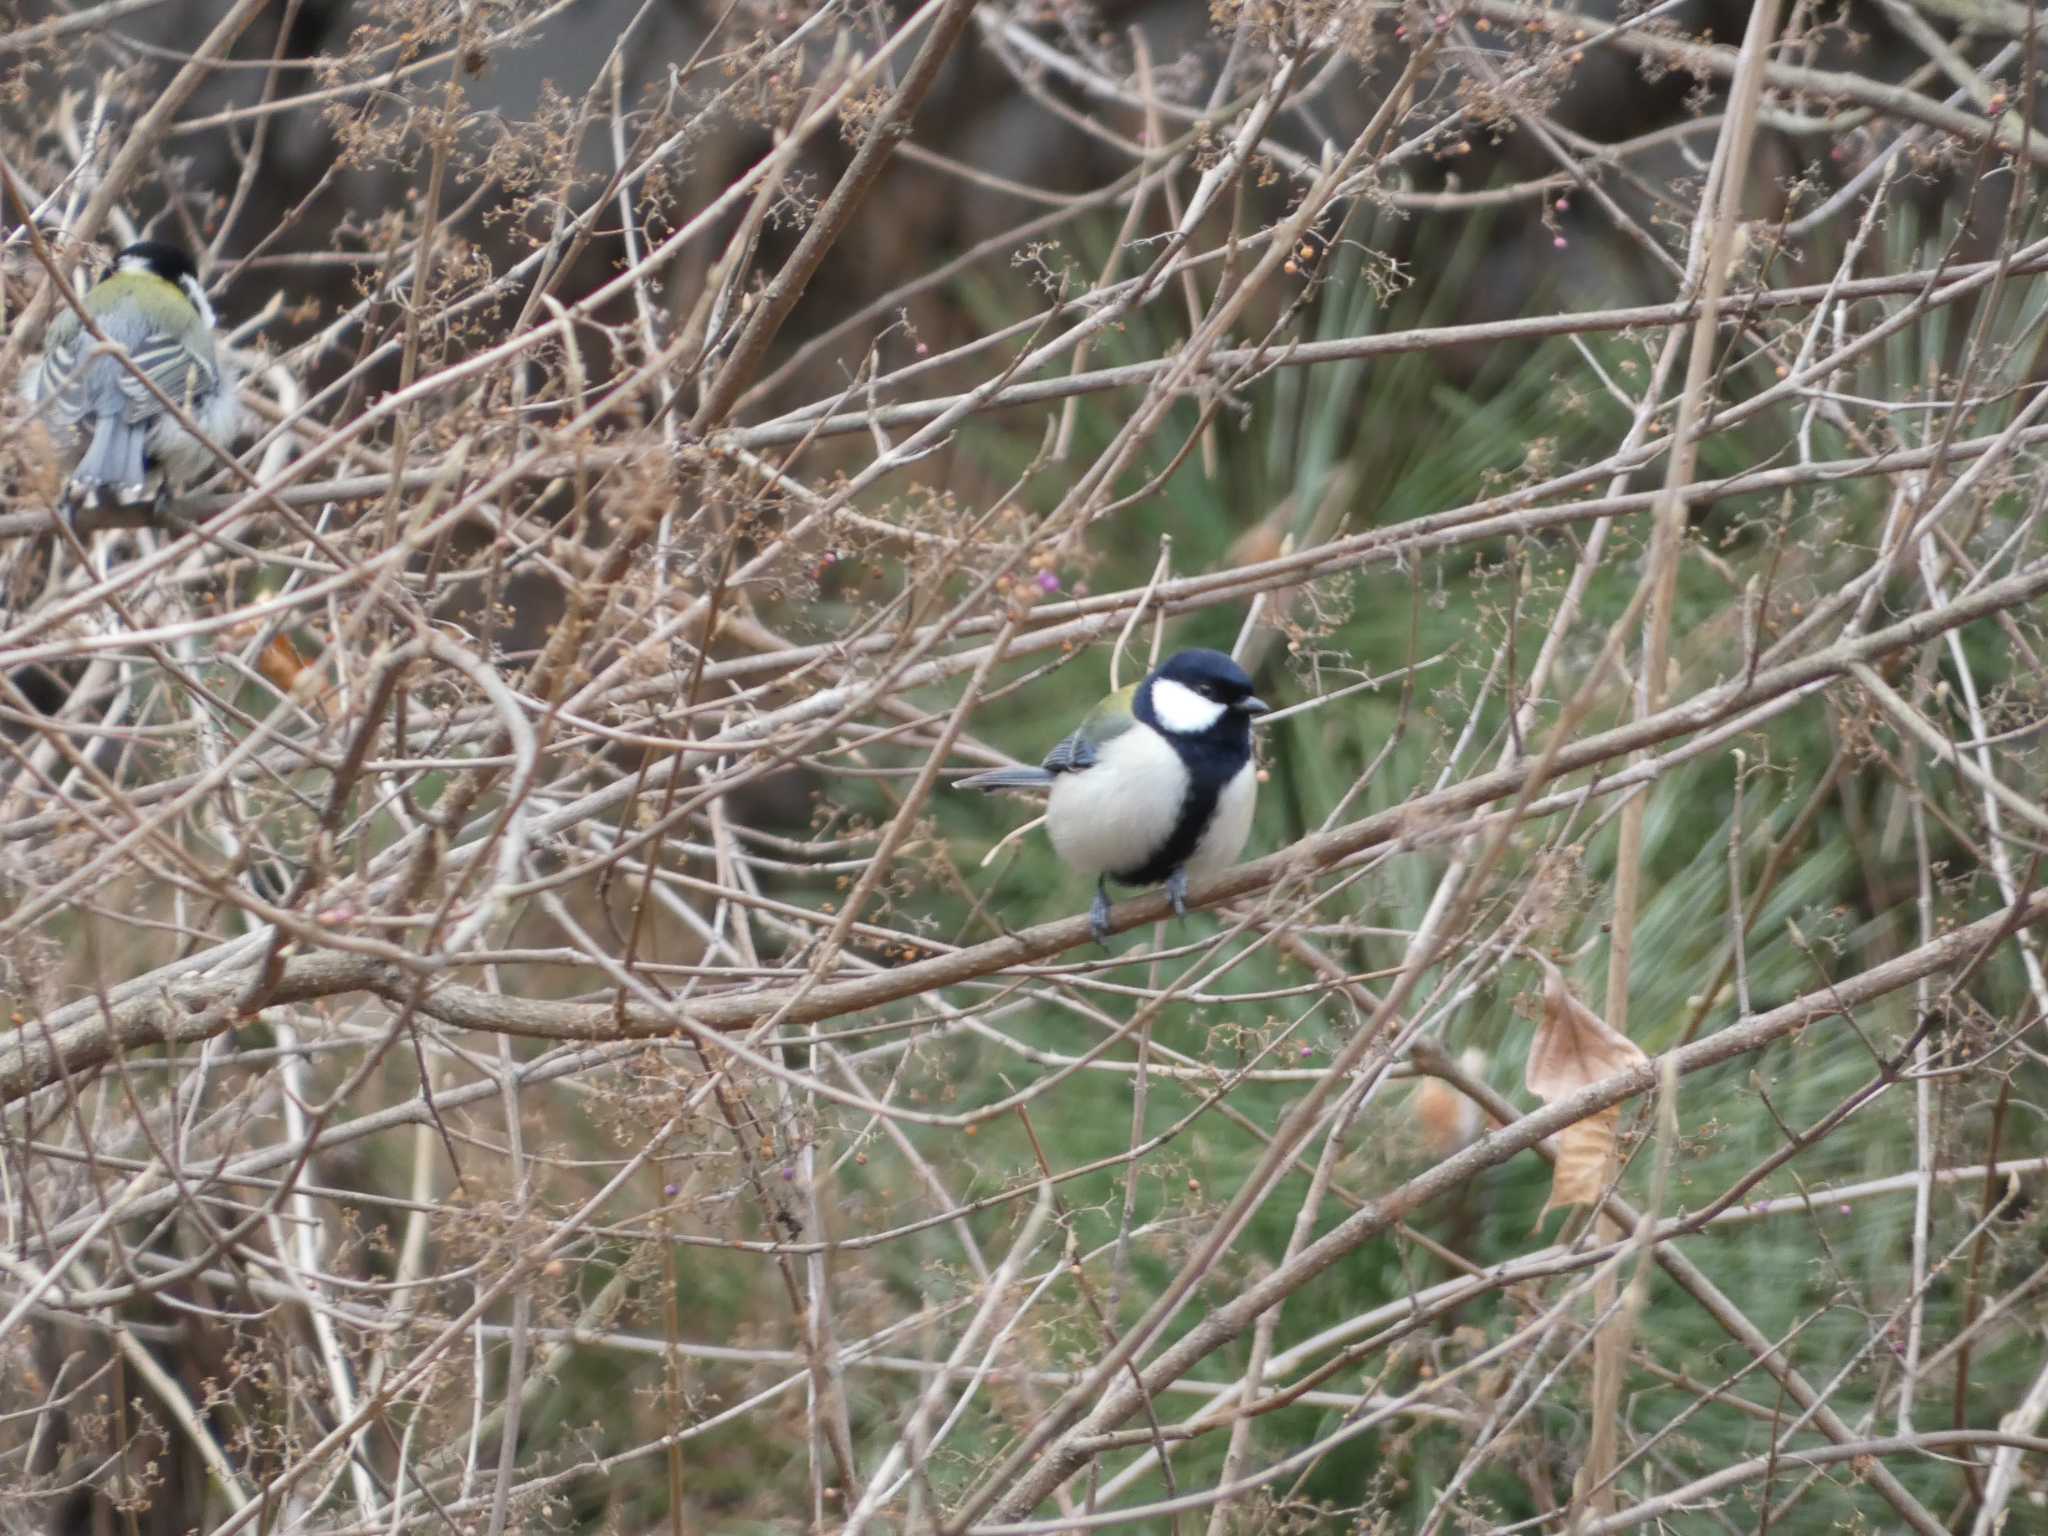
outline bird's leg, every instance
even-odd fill
[[[73,538],[83,543],[88,537],[88,528],[80,522],[89,513],[99,514],[105,504],[105,489],[94,483],[71,480],[66,482],[60,493],[58,504],[58,518]]]
[[[1186,917],[1186,899],[1188,894],[1189,884],[1185,866],[1174,868],[1166,883],[1166,889],[1176,916]]]
[[[1097,943],[1107,947],[1111,912],[1111,901],[1106,888],[1106,877],[1099,877],[1090,913],[1092,932]]]

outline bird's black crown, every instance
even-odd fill
[[[1207,649],[1188,649],[1176,653],[1160,665],[1155,676],[1177,682],[1206,698],[1225,705],[1234,705],[1252,696],[1256,685],[1240,665],[1224,653]]]
[[[128,246],[117,254],[117,266],[134,261],[141,261],[156,275],[171,283],[181,285],[184,279],[197,279],[197,269],[191,256],[181,247],[164,242],[140,241]]]

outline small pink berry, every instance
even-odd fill
[[[1560,234],[1554,237],[1553,244],[1555,248],[1561,250],[1567,248],[1568,244],[1567,238],[1564,235]]]
[[[1037,579],[1037,584],[1042,592],[1048,595],[1056,594],[1061,590],[1062,584],[1058,575],[1054,572],[1048,570],[1039,572]]]

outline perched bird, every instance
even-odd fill
[[[216,459],[136,375],[144,374],[212,440],[225,445],[241,421],[235,373],[216,354],[213,314],[188,253],[174,246],[145,240],[120,251],[112,271],[85,293],[82,306],[106,341],[89,331],[76,311],[66,308],[49,324],[43,356],[28,371],[25,393],[78,455],[63,495],[67,509],[93,504],[131,505],[147,501],[196,478]],[[113,342],[127,356],[127,364],[106,343]]]
[[[1050,790],[1045,824],[1055,850],[1068,865],[1097,879],[1090,917],[1097,941],[1106,941],[1111,907],[1107,882],[1139,888],[1164,883],[1177,913],[1183,914],[1190,881],[1209,877],[1237,860],[1248,835],[1257,794],[1250,723],[1269,707],[1254,694],[1252,680],[1232,658],[1214,650],[1190,649],[1173,654],[1144,680],[1108,696],[1035,768],[1010,768],[976,774],[955,782],[957,788]]]

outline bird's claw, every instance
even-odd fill
[[[65,484],[58,498],[57,509],[58,520],[74,538],[83,539],[88,529],[80,523],[82,518],[100,511],[103,499],[101,489],[97,483],[88,483],[72,480]]]
[[[1186,900],[1188,893],[1189,883],[1185,868],[1176,868],[1169,877],[1166,887],[1175,916],[1186,917]]]
[[[1104,947],[1108,945],[1111,904],[1104,881],[1099,879],[1090,911],[1091,929],[1096,942]]]

